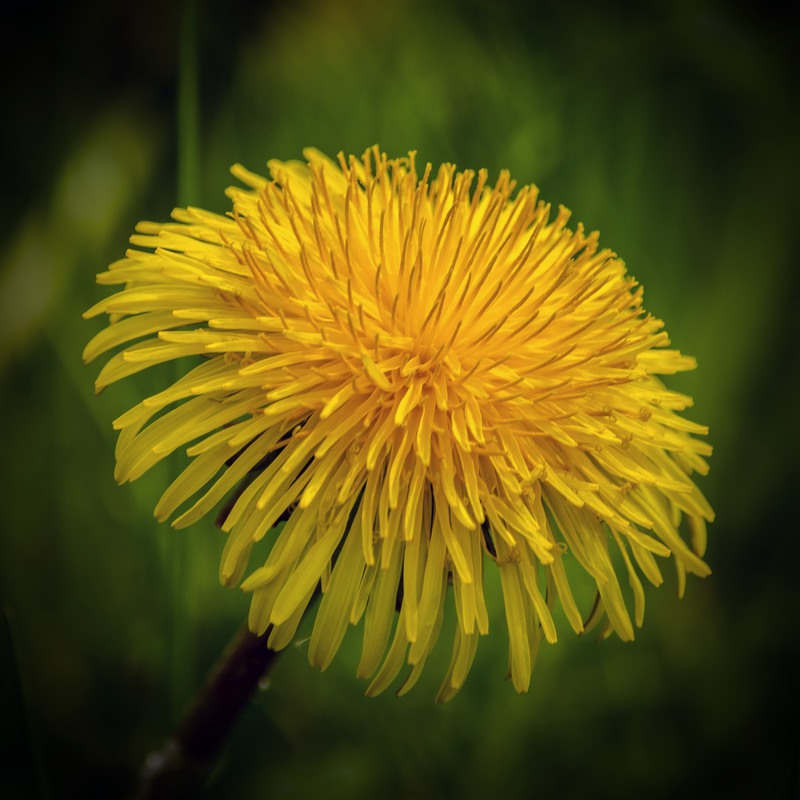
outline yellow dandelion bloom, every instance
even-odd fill
[[[227,536],[220,568],[221,581],[252,593],[249,626],[276,650],[287,646],[318,587],[323,591],[308,649],[311,664],[327,668],[349,626],[364,620],[359,677],[373,677],[367,693],[381,692],[410,664],[402,694],[416,682],[440,632],[446,595],[451,584],[457,616],[452,659],[438,698],[446,701],[462,686],[489,620],[483,589],[485,569],[499,570],[510,646],[509,673],[516,691],[526,691],[540,638],[557,640],[552,610],[557,600],[576,633],[587,625],[571,593],[564,562],[575,561],[598,585],[591,619],[605,618],[606,632],[630,641],[645,612],[641,574],[656,586],[663,581],[657,559],[673,556],[682,593],[686,572],[705,577],[705,523],[714,513],[689,476],[707,473],[705,428],[679,416],[692,399],[665,388],[659,376],[693,368],[696,362],[672,349],[661,322],[642,311],[642,291],[613,252],[598,249],[598,234],[566,228],[569,212],[540,201],[535,186],[516,187],[506,171],[491,185],[484,170],[459,172],[450,164],[418,171],[414,157],[390,159],[376,148],[337,163],[309,148],[305,162],[269,162],[270,180],[235,165],[232,172],[247,188],[228,189],[233,208],[225,217],[196,208],[176,209],[171,223],[140,223],[126,256],[97,277],[100,283],[123,287],[84,315],[109,314],[111,323],[86,346],[86,361],[122,344],[97,377],[97,390],[147,367],[187,356],[202,357],[182,378],[117,418],[116,480],[131,481],[183,446],[192,461],[160,498],[154,514],[181,529],[200,518],[239,488],[221,525]],[[265,561],[245,577],[252,547],[264,537],[273,540]],[[627,573],[633,600],[633,623],[616,571]]]

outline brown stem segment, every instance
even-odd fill
[[[148,755],[141,771],[137,800],[187,800],[198,795],[213,770],[238,719],[255,692],[261,679],[279,654],[267,647],[268,632],[262,636],[256,636],[245,627],[235,636],[210,672],[203,687],[197,695],[163,748]]]

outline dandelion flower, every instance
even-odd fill
[[[492,186],[485,172],[416,166],[414,157],[390,159],[375,146],[361,157],[334,161],[309,148],[305,162],[269,162],[269,180],[236,165],[231,171],[247,188],[228,189],[233,211],[223,216],[193,207],[173,211],[173,223],[140,223],[126,256],[97,277],[101,284],[123,287],[85,314],[109,314],[110,324],[86,346],[86,361],[122,344],[96,379],[98,389],[153,365],[193,356],[195,365],[178,380],[117,418],[116,480],[130,482],[181,447],[191,460],[158,501],[155,516],[183,529],[233,495],[220,527],[228,534],[220,565],[220,581],[252,593],[249,626],[277,650],[289,644],[314,594],[322,591],[308,650],[311,663],[326,669],[349,626],[364,622],[359,677],[372,678],[367,694],[383,691],[408,663],[402,694],[416,682],[441,630],[445,598],[451,585],[457,613],[452,658],[438,697],[447,701],[463,684],[489,620],[483,589],[485,570],[499,570],[509,641],[509,674],[516,691],[526,691],[540,639],[557,640],[552,610],[558,601],[570,626],[580,634],[590,620],[604,619],[604,632],[630,641],[645,612],[642,582],[662,583],[658,559],[673,558],[682,594],[687,572],[705,577],[706,523],[714,514],[690,475],[707,473],[705,428],[680,416],[692,398],[666,389],[659,376],[694,368],[695,361],[670,348],[662,322],[643,312],[641,289],[614,252],[599,248],[597,234],[567,227],[569,211],[543,203],[533,185],[518,189],[505,170]],[[578,609],[564,568],[568,560],[590,575],[598,589],[589,621]],[[265,560],[246,575],[254,543],[269,540]],[[632,620],[617,573],[627,574],[633,601]]]

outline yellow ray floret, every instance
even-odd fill
[[[86,361],[118,347],[97,378],[97,390],[147,367],[189,355],[197,362],[183,377],[118,418],[117,480],[132,480],[182,447],[192,460],[159,500],[155,515],[183,528],[234,494],[222,527],[228,536],[220,567],[221,580],[253,593],[249,625],[276,649],[288,644],[316,591],[323,593],[310,641],[309,659],[323,670],[336,654],[348,625],[364,622],[359,676],[372,678],[368,693],[382,692],[408,663],[402,694],[415,683],[441,629],[445,598],[451,584],[458,618],[452,660],[438,697],[447,701],[463,684],[489,620],[483,589],[485,569],[498,569],[508,629],[510,678],[518,692],[527,689],[540,639],[557,640],[551,609],[558,600],[575,632],[602,616],[607,632],[629,641],[643,621],[644,597],[640,573],[656,586],[663,580],[655,557],[674,559],[682,592],[687,572],[704,577],[705,524],[714,514],[690,476],[707,471],[706,429],[679,416],[692,400],[665,388],[659,377],[695,367],[694,361],[671,349],[661,322],[642,311],[642,292],[613,252],[599,249],[597,235],[566,227],[570,213],[541,202],[533,185],[518,189],[505,171],[492,186],[485,171],[417,168],[414,157],[391,159],[374,147],[360,158],[339,156],[337,163],[309,148],[305,162],[269,162],[269,180],[235,165],[232,172],[247,188],[230,188],[232,211],[224,217],[197,208],[175,209],[172,223],[140,223],[130,251],[97,279],[120,289],[85,314],[108,314],[112,323],[85,348]],[[573,598],[564,565],[571,559],[597,583],[597,600],[586,624]],[[247,574],[252,546],[265,537],[272,541],[265,562]],[[623,567],[635,601],[632,622],[617,574]]]

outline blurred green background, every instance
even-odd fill
[[[646,308],[665,320],[676,347],[699,358],[700,369],[670,383],[697,397],[691,418],[711,425],[712,474],[699,482],[719,514],[710,531],[710,579],[690,580],[685,600],[677,601],[674,577],[649,594],[645,626],[633,644],[574,637],[564,623],[557,646],[543,646],[529,695],[517,696],[507,680],[503,613],[494,583],[493,635],[482,642],[466,688],[444,708],[431,702],[450,654],[448,636],[411,695],[368,700],[355,676],[358,630],[325,675],[309,668],[303,643],[286,651],[237,731],[205,797],[462,798],[797,797],[798,788],[798,538],[792,474],[798,443],[798,110],[788,11],[709,1],[596,4],[361,1],[256,4],[202,0],[197,5],[198,113],[196,165],[190,148],[179,182],[178,81],[182,12],[180,3],[96,4],[83,0],[46,12],[32,3],[19,9],[1,56],[5,89],[0,275],[0,361],[2,445],[0,595],[8,622],[0,637],[0,793],[5,797],[125,797],[146,752],[160,744],[210,664],[246,616],[248,597],[217,585],[217,560],[224,540],[210,520],[180,533],[153,521],[151,511],[174,464],[121,489],[113,483],[113,418],[161,385],[165,374],[141,375],[94,397],[95,366],[83,367],[80,350],[100,325],[79,315],[104,294],[93,276],[121,254],[138,219],[164,219],[179,199],[224,212],[229,165],[238,160],[258,172],[269,158],[299,157],[303,146],[358,153],[377,141],[392,156],[416,149],[420,160],[510,170],[519,183],[536,182],[545,199],[564,204],[622,258],[645,287]]]

